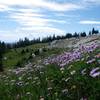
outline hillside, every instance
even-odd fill
[[[73,38],[61,40],[57,40],[53,41],[50,45],[50,47],[64,48],[70,48],[73,47],[71,48],[79,47],[80,44],[85,44],[89,43],[93,41],[94,42],[99,42],[100,44],[100,35],[94,35],[90,36],[77,38]]]
[[[35,61],[40,60],[51,55],[53,55],[65,52],[66,51],[71,50],[75,48],[78,48],[80,44],[89,44],[93,42],[98,42],[96,43],[100,44],[100,35],[94,35],[90,36],[77,38],[65,39],[60,40],[56,40],[50,43],[39,43],[37,44],[24,47],[15,49],[12,49],[10,50],[6,53],[5,54],[3,58],[4,58],[3,63],[4,68],[16,68],[22,66],[23,66],[27,63],[31,61],[30,60],[35,63]],[[34,57],[32,57],[32,53],[34,56],[34,53],[38,50],[41,49],[40,51],[41,51],[38,55],[37,53],[37,57],[36,55],[34,60]]]
[[[66,39],[60,40],[56,40],[50,43],[37,44],[21,48],[13,49],[10,50],[4,55],[3,60],[4,58],[3,63],[5,71],[1,73],[0,74],[0,100],[99,100],[100,96],[100,35],[92,35],[92,36],[76,38]]]

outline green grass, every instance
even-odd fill
[[[5,72],[0,74],[0,100],[41,100],[41,98],[44,98],[44,100],[79,100],[83,97],[85,97],[89,100],[99,100],[100,96],[100,78],[99,76],[95,78],[91,77],[89,74],[92,69],[98,67],[100,67],[100,64],[96,61],[100,58],[96,59],[95,63],[87,64],[86,63],[87,60],[86,57],[88,55],[93,58],[94,55],[95,57],[95,53],[99,53],[99,51],[98,49],[91,54],[84,55],[84,60],[76,61],[65,66],[64,69],[61,70],[61,69],[58,65],[52,64],[47,65],[42,68],[36,68],[34,67],[30,69],[22,69],[18,70],[21,71],[17,74],[12,70],[5,71]],[[56,48],[54,51],[54,48],[52,52],[52,50],[50,51],[49,49],[49,54],[52,53],[50,54],[59,53],[57,54],[61,53],[62,50],[60,48],[59,52],[56,52]],[[84,75],[82,75],[81,71],[86,68],[86,74]],[[74,71],[76,72],[74,74],[70,74]],[[43,53],[46,55],[46,52]],[[39,57],[38,55],[37,60]],[[16,72],[18,72],[17,69]],[[17,56],[16,54],[15,56]],[[10,56],[10,53],[9,54]]]
[[[57,65],[55,64],[43,65],[43,59],[48,57],[49,56],[57,55],[62,53],[65,51],[69,51],[69,49],[56,48],[50,49],[46,48],[46,45],[48,44],[36,44],[38,45],[33,45],[26,47],[9,50],[9,51],[5,53],[4,57],[7,57],[7,60],[3,60],[3,64],[5,68],[5,71],[1,73],[0,74],[0,100],[43,100],[40,98],[44,98],[44,100],[79,100],[83,97],[89,98],[86,100],[99,100],[100,96],[100,76],[94,78],[89,75],[90,72],[93,68],[100,67],[100,65],[98,62],[98,61],[100,58],[96,58],[96,60],[94,63],[88,64],[86,63],[88,59],[87,60],[87,56],[89,56],[93,59],[96,54],[100,53],[100,49],[99,48],[97,49],[92,53],[87,53],[83,55],[84,60],[80,59],[79,61],[75,61],[67,65],[65,65],[64,69],[60,70],[62,69]],[[28,62],[30,60],[31,60],[31,63],[34,64],[39,64],[45,66],[42,68],[36,68],[34,67],[26,69],[25,68],[17,70],[13,70],[18,62],[22,62],[21,63],[24,68],[24,64]],[[29,59],[31,53],[32,53],[39,48],[45,48],[45,50],[34,58],[30,59]],[[24,54],[20,54],[23,49],[26,51],[28,48],[29,52],[26,52]],[[85,75],[82,75],[81,71],[84,69],[86,69]],[[70,74],[74,71],[76,73],[72,74]],[[41,62],[37,62],[40,60],[41,60]],[[16,73],[17,71],[18,73],[18,74]]]
[[[30,53],[25,53],[23,56],[20,52],[20,51],[17,52],[13,50],[12,50],[8,52],[3,56],[7,57],[7,60],[3,60],[4,67],[7,68],[14,68],[18,62],[22,61],[22,63],[24,58],[27,59],[28,59]]]
[[[48,44],[43,43],[45,44],[36,44],[25,47],[14,49],[12,49],[8,51],[4,54],[4,57],[8,58],[6,59],[8,60],[3,60],[3,64],[4,68],[8,69],[11,68],[16,68],[14,67],[18,64],[17,63],[21,62],[22,65],[29,60],[28,58],[30,57],[31,53],[32,53],[39,48],[43,48]],[[24,50],[26,51],[27,49],[30,51],[23,53],[25,54],[21,54],[21,51]]]
[[[65,68],[63,73],[61,72],[59,67],[55,65],[47,65],[49,66],[44,66],[46,67],[40,70],[37,70],[33,68],[34,69],[23,71],[17,75],[12,72],[9,73],[9,71],[6,75],[4,74],[3,73],[1,77],[0,75],[0,100],[16,100],[17,98],[20,100],[31,100],[29,99],[35,100],[39,100],[41,96],[45,99],[48,100],[56,100],[57,98],[60,100],[79,100],[84,96],[85,96],[89,99],[87,100],[99,100],[99,97],[100,95],[98,94],[100,90],[100,82],[99,78],[91,78],[88,74],[83,76],[82,74],[81,76],[81,72],[80,70],[76,70],[76,73],[73,75],[70,74],[70,72],[78,68],[78,66],[73,66],[72,69],[68,70],[68,66]],[[16,85],[20,82],[22,82],[22,85]],[[66,79],[69,78],[70,76],[70,78],[66,83]],[[87,67],[86,65],[85,69]]]
[[[16,68],[17,63],[21,63],[21,66],[25,66],[23,65],[28,62],[30,59],[29,58],[32,53],[34,53],[34,51],[40,48],[45,48],[45,51],[44,51],[35,57],[36,58],[31,60],[33,60],[33,63],[37,63],[38,61],[39,60],[44,59],[46,57],[59,54],[69,49],[64,49],[58,48],[60,49],[54,48],[52,49],[46,48],[47,44],[43,43],[39,44],[37,44],[25,47],[14,49],[12,49],[8,51],[4,54],[4,57],[8,58],[6,59],[8,60],[3,60],[3,65],[5,69],[13,68],[11,69]],[[23,50],[26,51],[28,48],[28,52],[26,52],[23,54],[21,54],[22,49]]]

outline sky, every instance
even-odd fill
[[[21,38],[27,37],[30,39],[36,38],[40,37],[41,38],[55,34],[56,35],[63,35],[69,32],[71,33],[85,31],[87,32],[93,28],[93,27],[99,30],[100,28],[100,0],[0,0],[0,39],[1,41],[10,42],[15,42],[19,40]]]

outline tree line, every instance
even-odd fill
[[[81,32],[79,33],[75,32],[74,34],[70,33],[64,34],[66,35],[59,36],[55,36],[55,33],[53,36],[49,36],[42,39],[42,40],[39,38],[31,40],[29,40],[26,36],[23,41],[23,39],[20,39],[18,42],[10,44],[6,44],[6,47],[9,48],[16,48],[23,47],[34,44],[39,43],[46,43],[51,42],[55,40],[63,39],[75,37],[76,38],[82,37],[86,37],[87,36],[86,32]],[[99,32],[100,31],[96,30],[93,28],[91,32],[90,30],[88,35],[98,34]]]
[[[87,36],[86,32],[81,32],[79,33],[75,32],[74,34],[68,33],[64,35],[60,36],[54,36],[56,35],[46,37],[41,40],[40,38],[31,40],[29,40],[26,36],[24,40],[22,39],[21,38],[18,42],[14,43],[9,43],[1,42],[0,40],[0,71],[3,71],[2,62],[3,54],[9,50],[10,49],[23,47],[38,43],[47,43],[51,42],[55,40],[65,39],[69,38],[68,39],[73,37],[77,38],[82,37],[86,37]],[[93,28],[91,32],[90,30],[88,35],[98,34],[99,32],[100,31],[96,30]]]

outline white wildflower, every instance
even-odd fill
[[[74,70],[69,73],[72,75],[76,73],[77,72]]]

